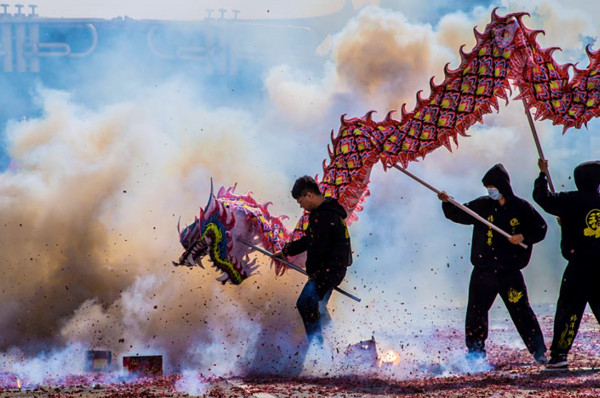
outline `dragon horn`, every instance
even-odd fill
[[[214,193],[213,180],[211,176],[210,181],[210,187],[211,187],[210,191],[209,200],[207,204],[207,209],[214,195]]]
[[[217,206],[215,204],[216,200],[214,194],[214,190],[212,176],[211,178],[211,188],[209,197],[208,202],[204,211],[203,212],[201,208],[201,218],[204,218],[205,213],[206,214],[210,214],[215,206]]]

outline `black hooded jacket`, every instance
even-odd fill
[[[344,270],[352,263],[350,238],[345,221],[347,214],[344,208],[334,198],[326,198],[324,202],[309,213],[309,225],[303,237],[286,245],[284,252],[288,255],[293,256],[307,250],[306,268],[307,274],[313,278],[327,278],[326,274]]]
[[[533,199],[547,212],[560,218],[562,235],[561,244],[561,251],[564,258],[568,260],[579,258],[585,259],[589,258],[600,259],[600,195],[598,191],[600,184],[600,161],[584,162],[574,169],[574,179],[578,191],[573,191],[554,193],[549,192],[546,175],[541,172],[534,184]]]
[[[510,178],[502,164],[496,164],[483,177],[482,182],[485,186],[494,185],[507,201],[501,206],[498,200],[494,200],[487,196],[482,196],[464,205],[485,219],[511,235],[522,234],[524,238],[523,242],[528,248],[513,244],[505,237],[449,202],[443,202],[442,207],[446,218],[458,223],[468,225],[474,225],[472,237],[471,262],[475,267],[502,270],[509,270],[522,269],[528,264],[532,251],[532,245],[544,239],[548,227],[541,215],[525,200],[515,196],[510,185]]]

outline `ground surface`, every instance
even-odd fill
[[[566,371],[548,371],[543,366],[532,363],[530,355],[526,350],[503,345],[488,345],[488,360],[491,370],[463,371],[450,371],[439,364],[428,365],[411,377],[411,372],[396,372],[391,364],[387,369],[377,369],[369,375],[357,372],[349,375],[324,375],[289,378],[279,376],[208,378],[195,375],[191,378],[176,374],[154,379],[140,379],[136,381],[106,382],[101,374],[90,376],[72,376],[57,382],[49,382],[41,386],[32,386],[22,389],[16,389],[9,375],[4,376],[5,389],[0,389],[0,398],[23,397],[183,397],[195,396],[214,397],[252,397],[259,398],[282,397],[438,397],[452,398],[479,397],[600,397],[600,329],[594,318],[586,315],[569,358],[570,369]],[[541,323],[546,336],[550,336],[551,317],[543,317]],[[501,327],[490,332],[497,335],[503,332]],[[459,342],[461,338],[456,337],[452,344]]]

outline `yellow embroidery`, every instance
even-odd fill
[[[493,233],[491,228],[489,228],[487,234],[487,240],[486,242],[488,246],[491,246],[492,244]],[[487,217],[487,220],[492,223],[493,223],[494,219],[493,215],[491,215]]]
[[[521,291],[518,291],[512,288],[510,288],[508,294],[508,298],[509,302],[513,303],[517,303],[523,296],[525,294]]]
[[[511,227],[511,233],[513,236],[516,232],[516,227],[521,224],[520,223],[517,218],[512,218],[509,223]]]
[[[584,229],[584,235],[589,237],[600,238],[600,210],[594,209],[587,214],[586,218],[586,222],[587,228]]]
[[[349,239],[349,232],[344,219],[340,217],[342,225],[344,226],[345,234],[345,238],[348,239]]]
[[[560,338],[558,344],[559,349],[568,349],[572,346],[575,335],[575,327],[577,319],[577,315],[572,315],[569,320],[565,326],[565,328],[560,335]]]

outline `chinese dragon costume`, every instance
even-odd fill
[[[425,157],[429,153],[442,146],[452,151],[450,139],[458,146],[458,135],[467,136],[465,131],[477,122],[483,123],[483,116],[499,108],[498,99],[508,101],[512,84],[520,91],[515,99],[522,99],[527,108],[533,110],[537,120],[551,120],[554,125],[563,125],[563,132],[572,127],[579,128],[591,119],[600,115],[600,52],[585,48],[590,63],[586,69],[578,69],[574,64],[558,64],[551,55],[558,48],[541,48],[535,39],[542,30],[530,30],[522,23],[524,12],[498,16],[495,10],[482,34],[475,29],[476,46],[468,53],[460,49],[461,62],[459,67],[451,71],[446,64],[443,83],[437,85],[430,80],[430,95],[424,99],[418,91],[416,107],[408,113],[403,104],[400,120],[393,119],[393,110],[381,122],[373,121],[371,111],[363,117],[349,118],[341,117],[341,125],[336,136],[331,132],[332,147],[328,147],[329,161],[323,161],[323,178],[318,182],[323,195],[336,198],[349,214],[348,223],[355,221],[369,192],[368,187],[371,169],[380,161],[385,169],[399,165],[406,167],[410,161]],[[288,231],[282,223],[283,218],[270,215],[266,204],[258,204],[250,195],[235,195],[234,188],[222,189],[215,195],[211,192],[208,204],[193,223],[180,231],[180,241],[185,250],[177,265],[201,265],[201,258],[208,254],[214,266],[223,273],[217,280],[227,283],[239,284],[257,269],[256,260],[250,261],[248,255],[252,249],[239,241],[260,243],[265,249],[275,251],[281,249],[286,242],[302,237],[309,217],[305,212],[293,231]],[[283,266],[275,264],[275,272],[280,275],[284,270]],[[575,70],[571,79],[568,73],[570,68]]]

